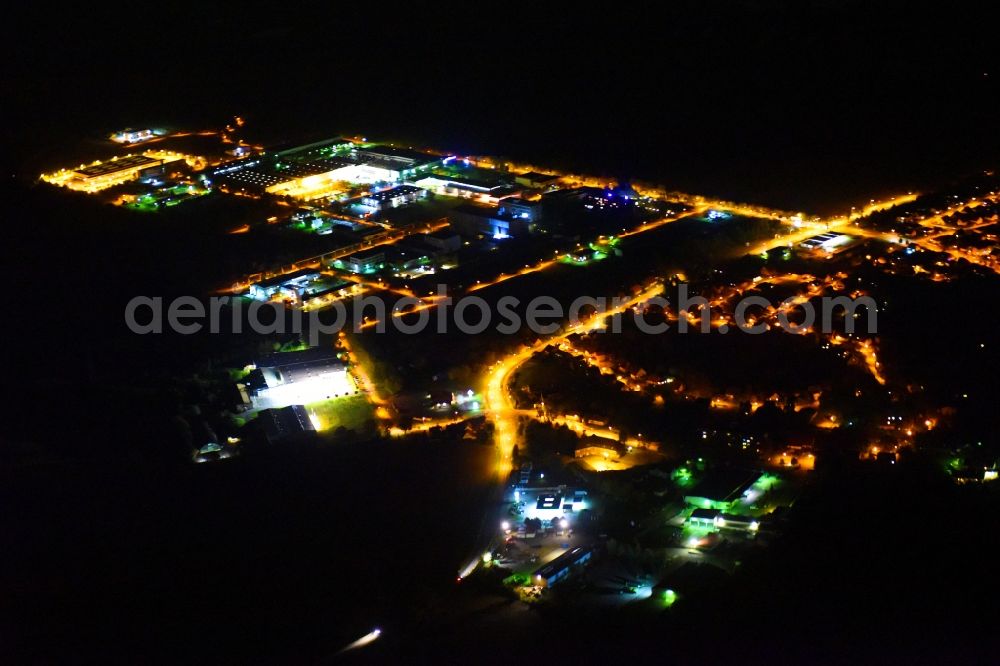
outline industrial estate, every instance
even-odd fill
[[[914,293],[955,295],[968,285],[996,281],[1000,188],[991,172],[963,180],[945,192],[907,192],[827,216],[714,199],[646,183],[566,172],[540,165],[353,136],[268,145],[250,138],[248,122],[236,117],[223,129],[196,131],[150,128],[116,130],[91,159],[78,165],[54,164],[36,187],[66,190],[72,205],[95,201],[122,209],[131,224],[210,218],[244,270],[217,270],[198,296],[228,296],[223,322],[235,305],[278,312],[272,333],[213,351],[213,366],[174,378],[188,392],[171,415],[181,434],[163,434],[163,444],[195,470],[214,470],[337,447],[419,446],[441,441],[480,454],[475,528],[459,536],[463,546],[443,553],[458,594],[502,598],[524,608],[676,617],[779,544],[803,520],[798,507],[825,469],[887,476],[915,461],[926,461],[954,486],[984,488],[999,476],[1000,442],[984,437],[969,414],[985,408],[969,373],[986,372],[995,336],[950,323],[949,362],[926,362],[905,334],[918,325],[916,315],[897,313]],[[614,298],[612,307],[585,309],[574,321],[562,314],[519,313],[547,320],[547,333],[523,327],[501,334],[488,320],[512,296],[523,302],[542,295],[565,305],[575,297]],[[311,313],[314,325],[343,307],[357,325],[314,336],[278,325],[296,313]],[[462,317],[475,334],[406,327],[423,317]],[[474,294],[485,306],[455,308],[452,304]],[[354,492],[361,506],[370,494],[393,491],[375,488]],[[757,336],[736,331],[739,320],[758,327]],[[638,325],[643,321],[666,332],[651,336]],[[827,314],[825,329],[808,313]]]

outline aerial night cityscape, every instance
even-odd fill
[[[642,6],[407,5],[27,7],[6,24],[4,141],[7,408],[0,429],[0,664],[188,664],[999,663],[1000,337],[1000,44],[989,15],[958,7],[834,0],[681,2]]]

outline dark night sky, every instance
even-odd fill
[[[217,125],[237,112],[248,117],[256,129],[289,135],[357,131],[468,151],[480,151],[578,166],[595,172],[661,180],[678,187],[791,206],[839,208],[869,194],[913,186],[995,163],[1000,147],[996,126],[1000,61],[988,18],[938,3],[937,10],[856,2],[790,2],[677,3],[657,12],[614,6],[598,12],[580,5],[545,10],[444,3],[390,11],[355,3],[327,14],[319,9],[224,10],[201,4],[192,9],[170,10],[154,5],[120,11],[37,12],[12,21],[10,90],[14,99],[3,127],[16,170],[38,154],[38,142],[144,124]]]

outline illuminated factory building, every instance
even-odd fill
[[[412,179],[415,185],[441,195],[471,199],[482,204],[495,205],[503,198],[515,194],[518,190],[497,177],[490,178],[448,175],[441,175],[430,173]]]
[[[82,166],[74,170],[61,170],[52,174],[43,174],[42,179],[49,183],[66,187],[70,189],[92,193],[138,179],[144,170],[161,165],[165,160],[144,155],[129,155],[122,157],[116,157],[103,162],[96,162],[88,166]]]
[[[339,138],[289,149],[218,169],[212,175],[233,190],[256,194],[266,193],[306,200],[313,200],[341,194],[345,189],[344,184],[400,183],[405,180],[411,180],[442,161],[441,157],[409,150],[388,147],[360,148]]]
[[[253,299],[265,301],[279,294],[284,298],[295,300],[301,299],[302,295],[308,292],[310,283],[320,278],[320,273],[309,269],[304,269],[294,273],[278,276],[250,285],[249,294]]]
[[[140,143],[152,139],[155,135],[152,129],[147,129],[135,130],[131,129],[126,129],[112,134],[110,138],[117,143],[130,144]]]
[[[387,190],[371,193],[362,199],[362,204],[374,210],[379,211],[387,209],[394,208],[414,202],[426,196],[426,190],[410,185],[401,185]]]
[[[569,518],[591,508],[587,493],[584,489],[569,489],[564,486],[552,488],[518,488],[515,495],[518,500],[524,502],[524,519],[537,519],[548,522],[554,519]]]
[[[278,352],[265,355],[256,362],[257,369],[252,372],[247,385],[251,389],[254,408],[260,409],[288,407],[292,405],[305,405],[357,393],[357,388],[350,374],[332,349],[311,348],[294,352]]]

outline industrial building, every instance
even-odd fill
[[[615,441],[609,439],[593,436],[588,436],[580,441],[576,447],[574,453],[574,457],[579,458],[583,458],[593,456],[601,457],[606,459],[617,458],[625,452],[625,446]]]
[[[536,189],[546,189],[557,185],[561,177],[557,176],[531,171],[515,176],[515,182],[526,187]]]
[[[390,246],[385,250],[384,265],[398,275],[410,273],[417,274],[433,272],[451,258],[462,246],[461,238],[449,229],[404,239]]]
[[[301,302],[304,306],[314,309],[333,302],[333,301],[351,296],[360,293],[360,284],[344,279],[338,279],[331,281],[326,281],[317,290],[307,292],[301,296]]]
[[[296,147],[218,168],[212,173],[214,179],[232,189],[255,194],[266,193],[306,200],[319,199],[342,193],[344,183],[397,183],[417,176],[440,162],[442,158],[424,153],[388,147],[372,148],[358,148],[343,139],[333,139]]]
[[[381,211],[394,208],[415,202],[426,196],[426,190],[412,185],[400,185],[389,189],[371,193],[362,198],[362,204],[376,211]]]
[[[484,235],[496,239],[504,239],[514,236],[521,236],[529,233],[532,228],[531,220],[524,218],[501,215],[497,208],[471,204],[463,204],[449,211],[448,218],[455,229],[466,235]]]
[[[315,431],[314,425],[303,405],[296,404],[280,408],[271,408],[262,410],[258,415],[257,419],[268,442],[273,444],[287,440],[302,433]]]
[[[280,381],[293,381],[297,378],[301,378],[301,373],[311,373],[318,368],[325,369],[343,370],[345,365],[340,361],[336,349],[330,348],[311,347],[303,350],[282,352],[276,352],[265,354],[258,358],[255,364],[257,368],[266,371],[270,370],[283,379]]]
[[[544,522],[565,517],[568,518],[582,511],[590,509],[590,505],[587,492],[582,489],[571,489],[564,486],[545,488],[516,488],[515,493],[516,501],[524,503],[524,519],[538,519]]]
[[[404,179],[412,179],[438,165],[443,161],[443,157],[417,151],[389,146],[377,146],[379,147],[358,148],[352,149],[351,156],[355,162],[377,171],[382,175],[376,179],[391,182],[397,182]]]
[[[582,566],[591,559],[593,552],[590,547],[579,546],[571,549],[538,569],[533,576],[533,584],[543,587],[549,587],[560,581],[569,577],[573,572],[573,568]]]
[[[687,519],[687,524],[694,528],[705,529],[714,529],[716,526],[716,522],[721,513],[718,509],[714,509],[696,508]]]
[[[353,273],[359,274],[376,272],[381,269],[386,260],[384,251],[377,249],[372,249],[349,256],[343,262],[344,266]]]
[[[259,300],[266,301],[278,295],[285,299],[292,300],[298,302],[310,291],[309,287],[312,282],[320,278],[320,273],[311,269],[303,269],[298,271],[263,280],[249,286],[249,297]]]
[[[760,472],[731,468],[721,468],[710,471],[683,499],[690,505],[706,509],[715,509],[721,511],[729,511],[736,503],[745,498],[748,492],[761,476]]]
[[[461,248],[462,244],[460,236],[449,229],[442,230],[423,235],[423,240],[427,245],[444,252],[456,252]]]
[[[354,143],[346,138],[336,137],[280,149],[274,153],[281,158],[291,158],[295,157],[311,159],[328,157],[344,150],[353,147]]]
[[[510,185],[495,178],[491,179],[486,179],[449,175],[429,174],[415,179],[413,184],[440,195],[471,199],[483,204],[496,205],[503,198],[516,194],[518,190]]]
[[[542,206],[540,201],[536,200],[528,200],[517,197],[508,197],[500,200],[497,213],[500,217],[527,222],[529,228],[541,220],[542,216]]]
[[[75,190],[92,193],[137,179],[142,171],[162,164],[165,160],[139,154],[115,157],[103,162],[99,161],[87,166],[82,166],[73,170],[64,169],[51,174],[43,174],[41,177],[43,181]]]
[[[808,250],[816,250],[823,251],[830,253],[843,249],[850,244],[853,239],[850,235],[827,232],[809,238],[799,244],[801,247]]]
[[[724,513],[717,509],[696,508],[687,519],[687,524],[693,528],[718,530],[723,529],[750,532],[758,532],[760,525],[759,520],[750,516],[741,516]]]
[[[300,351],[271,353],[263,356],[256,362],[256,371],[259,376],[255,384],[253,400],[255,408],[262,409],[284,407],[297,404],[308,404],[356,393],[357,387],[333,348],[311,348]]]
[[[133,144],[138,143],[152,139],[155,135],[152,129],[143,129],[137,130],[129,129],[125,129],[111,135],[111,139],[117,143],[126,144]]]
[[[329,157],[312,160],[283,160],[279,157],[270,156],[218,168],[213,173],[212,179],[231,189],[254,194],[266,193],[308,200],[322,197],[341,190],[338,184],[349,179],[350,171],[356,166],[350,162],[337,157]]]
[[[719,515],[716,521],[716,526],[724,529],[737,530],[751,532],[758,532],[760,525],[760,521],[750,516],[742,516],[724,513]]]

